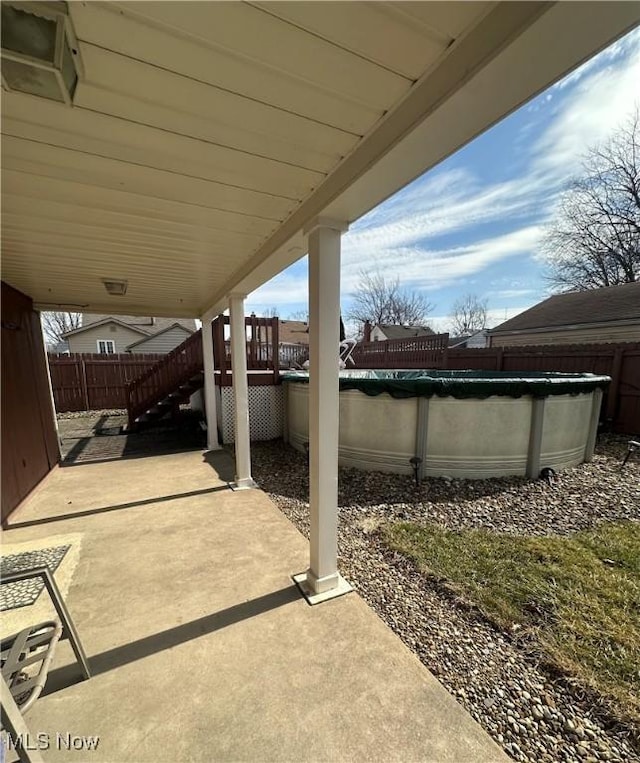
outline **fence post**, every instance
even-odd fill
[[[618,347],[614,352],[611,370],[611,374],[612,381],[608,389],[606,417],[613,422],[616,416],[618,405],[619,390],[620,386],[622,364],[624,352],[622,348]]]
[[[81,384],[84,402],[85,406],[85,410],[89,411],[90,409],[89,404],[88,387],[86,375],[86,366],[85,361],[86,360],[82,359],[80,365]]]

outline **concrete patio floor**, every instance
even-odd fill
[[[226,453],[193,452],[63,467],[53,472],[11,518],[3,543],[38,543],[61,534],[76,539],[80,552],[66,596],[94,673],[90,681],[81,681],[68,642],[59,644],[45,694],[26,717],[32,734],[47,732],[55,745],[42,756],[51,761],[343,761],[377,760],[478,762],[507,759],[503,752],[364,602],[354,593],[310,608],[289,577],[307,568],[308,543],[260,490],[232,492],[227,486],[234,467]],[[100,737],[95,751],[55,749],[56,733]],[[29,608],[24,607],[25,624],[31,622]]]

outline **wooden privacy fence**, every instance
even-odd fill
[[[443,368],[444,354],[448,345],[449,335],[445,333],[425,336],[372,342],[360,343],[356,346],[352,355],[356,367],[373,369],[416,368]]]
[[[153,366],[164,355],[158,354],[127,354],[106,355],[102,354],[73,354],[67,355],[49,354],[49,362],[56,412],[64,412],[86,410],[123,409],[127,408],[127,384]]]
[[[515,347],[501,347],[481,349],[451,349],[447,351],[444,368],[507,371],[537,371],[586,372],[609,375],[612,381],[605,395],[601,411],[601,418],[608,421],[614,430],[621,433],[640,434],[640,343],[547,345]]]

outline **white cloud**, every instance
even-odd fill
[[[632,33],[635,44],[622,66],[619,61],[610,62],[603,68],[594,71],[594,65],[586,64],[589,73],[581,78],[571,93],[567,94],[561,108],[552,122],[532,147],[538,171],[548,171],[565,176],[578,170],[577,163],[587,147],[603,140],[632,112],[640,97],[640,33]],[[618,51],[629,49],[629,41],[625,41],[625,46],[618,47]],[[605,59],[611,57],[609,51],[605,51]]]
[[[274,306],[279,308],[286,313],[286,308],[294,310],[307,304],[308,300],[308,280],[305,274],[295,274],[285,271],[251,293],[247,299],[246,312],[253,310],[257,313]]]
[[[516,177],[488,184],[470,168],[437,169],[425,175],[358,221],[343,238],[342,297],[354,292],[361,270],[376,268],[412,287],[436,295],[437,290],[452,286],[466,292],[475,277],[474,290],[501,299],[524,301],[535,292],[525,284],[504,284],[504,289],[490,292],[481,277],[488,267],[517,257],[537,259],[544,226],[553,214],[556,198],[570,177],[579,170],[578,158],[588,146],[603,139],[625,117],[639,97],[640,67],[640,30],[635,31],[574,71],[544,94],[542,111],[513,138],[524,159],[524,169]],[[307,300],[307,277],[285,273],[254,292],[248,301],[258,309],[273,306],[304,304]]]
[[[514,288],[512,289],[505,289],[488,292],[488,296],[499,299],[513,299],[536,293],[535,289],[519,288]]]

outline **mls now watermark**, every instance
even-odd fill
[[[52,734],[45,732],[40,732],[36,734],[25,734],[12,738],[8,734],[1,740],[8,750],[16,751],[23,750],[32,750],[45,751],[51,749],[81,751],[92,751],[97,749],[100,741],[100,736],[90,736],[76,735],[69,732],[59,732]],[[0,760],[4,759],[3,755]]]

